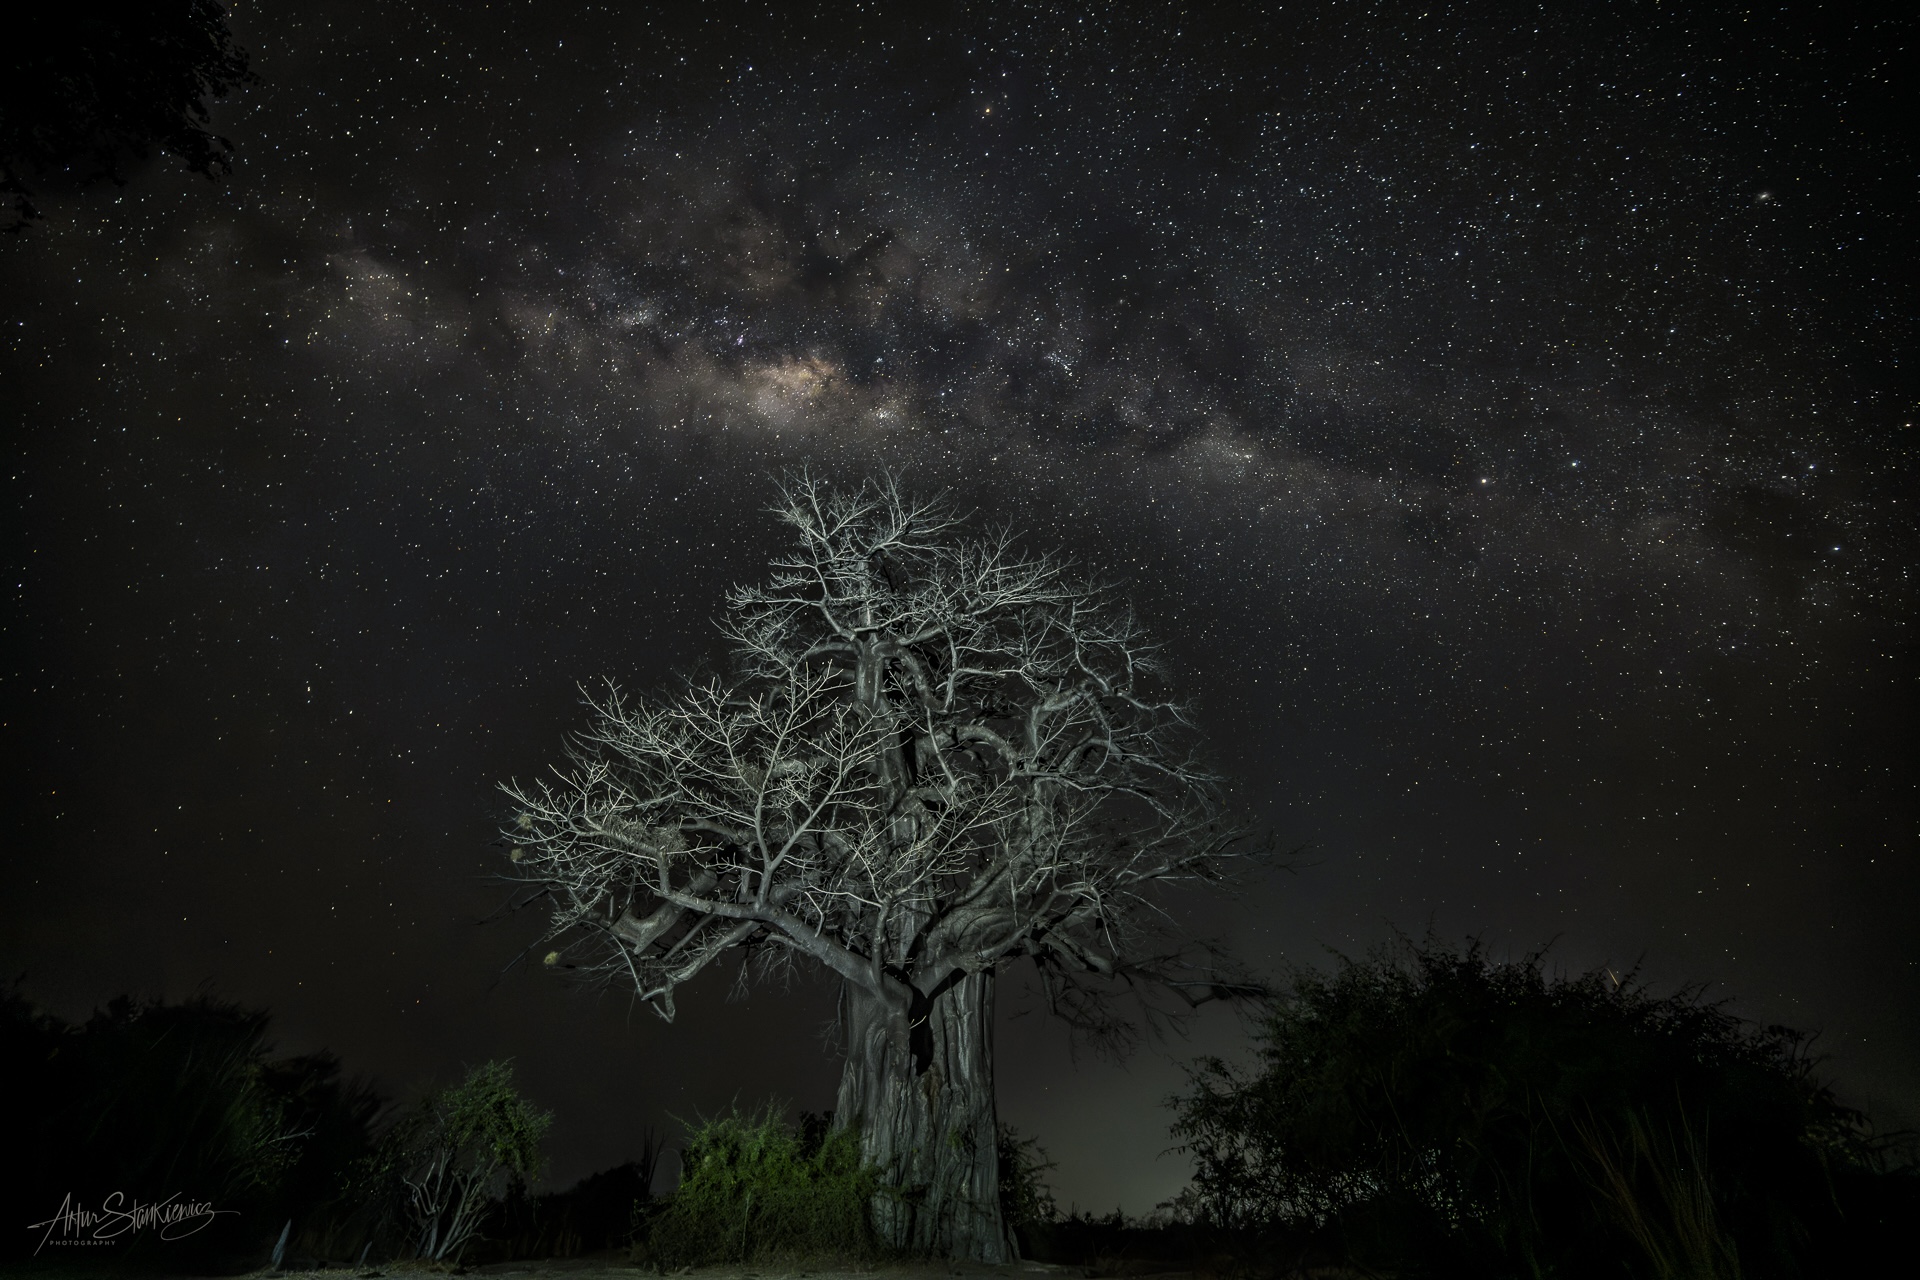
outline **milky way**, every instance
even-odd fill
[[[1564,964],[1639,963],[1656,983],[1703,980],[1749,1015],[1821,1029],[1854,1096],[1899,1117],[1920,1109],[1911,685],[1914,147],[1890,122],[1911,26],[1812,25],[1758,11],[1627,6],[1585,17],[1499,6],[1318,7],[1301,16],[923,6],[909,19],[501,5],[438,17],[317,3],[235,16],[263,82],[217,118],[241,164],[217,187],[154,163],[126,186],[47,199],[47,222],[0,248],[15,547],[7,732],[31,880],[11,905],[4,956],[37,995],[75,1010],[124,988],[180,994],[200,983],[277,1009],[288,1044],[327,1044],[396,1085],[509,1052],[560,1117],[556,1177],[625,1158],[633,1125],[772,1091],[820,1106],[834,1073],[811,1039],[821,993],[765,994],[664,1027],[510,967],[532,924],[472,925],[493,907],[495,782],[539,771],[581,719],[574,684],[605,674],[644,688],[721,660],[710,617],[772,547],[768,476],[800,464],[852,479],[886,466],[1090,563],[1133,595],[1193,697],[1242,808],[1305,854],[1244,902],[1191,908],[1267,966],[1428,928],[1522,950],[1553,940]],[[1028,1018],[1004,1028],[1003,1109],[1055,1150],[1064,1199],[1143,1210],[1179,1184],[1156,1102],[1180,1077],[1151,1053],[1128,1074],[1066,1059],[1063,1041]],[[1196,1043],[1231,1051],[1239,1031],[1215,1019]]]

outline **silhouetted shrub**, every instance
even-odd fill
[[[518,1188],[500,1205],[499,1228],[483,1246],[470,1251],[469,1259],[474,1262],[575,1257],[611,1249],[628,1250],[635,1242],[636,1231],[646,1222],[659,1151],[651,1128],[644,1131],[641,1158],[590,1175],[565,1191],[531,1195]]]
[[[690,1133],[682,1155],[681,1184],[648,1221],[637,1253],[642,1259],[664,1267],[811,1258],[865,1259],[881,1252],[871,1224],[871,1201],[880,1187],[876,1171],[862,1161],[857,1134],[834,1128],[815,1117],[796,1130],[770,1107],[756,1114],[736,1112],[701,1124]]]
[[[1690,991],[1656,998],[1628,975],[1547,976],[1539,953],[1513,963],[1491,963],[1476,942],[1459,952],[1430,940],[1342,963],[1335,973],[1297,972],[1265,1024],[1252,1074],[1206,1059],[1176,1105],[1176,1133],[1197,1164],[1186,1206],[1200,1220],[1244,1232],[1276,1227],[1317,1232],[1356,1262],[1414,1273],[1501,1276],[1773,1277],[1823,1273],[1819,1260],[1849,1228],[1838,1187],[1879,1171],[1885,1158],[1861,1114],[1842,1105],[1814,1075],[1804,1036],[1782,1027],[1754,1027]]]
[[[221,1211],[211,1226],[182,1239],[162,1242],[154,1230],[125,1231],[115,1238],[114,1255],[133,1255],[149,1266],[201,1266],[262,1251],[289,1217],[308,1222],[346,1213],[344,1173],[370,1149],[369,1132],[382,1102],[366,1083],[341,1080],[337,1060],[325,1053],[278,1059],[270,1058],[270,1014],[203,997],[175,1004],[117,999],[77,1028],[42,1012],[16,990],[0,1005],[0,1060],[14,1091],[4,1115],[8,1200],[37,1221],[53,1215],[63,1202],[96,1211],[117,1192],[122,1207],[197,1200]],[[15,1232],[10,1247],[30,1253],[40,1239]]]
[[[1185,1271],[1196,1274],[1227,1275],[1246,1270],[1219,1233],[1161,1212],[1130,1219],[1118,1209],[1104,1216],[1078,1209],[1043,1222],[1023,1224],[1018,1231],[1023,1259],[1083,1268],[1097,1275],[1139,1274]],[[1270,1261],[1270,1250],[1260,1250],[1262,1262]],[[1272,1241],[1262,1240],[1255,1243],[1265,1247]]]

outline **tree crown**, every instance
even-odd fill
[[[800,474],[784,481],[774,512],[795,540],[762,583],[730,592],[724,625],[739,671],[660,700],[631,699],[611,684],[588,699],[593,721],[553,780],[505,787],[516,813],[505,833],[513,859],[553,907],[551,964],[564,960],[602,979],[622,979],[668,1018],[677,987],[733,951],[754,967],[814,963],[875,994],[906,1001],[1021,955],[1035,960],[1056,1010],[1098,1035],[1118,1032],[1093,978],[1172,982],[1193,1001],[1221,992],[1218,977],[1193,971],[1179,947],[1165,947],[1149,890],[1172,880],[1220,878],[1237,852],[1214,778],[1194,758],[1194,732],[1182,706],[1165,692],[1157,651],[1113,589],[1085,581],[1066,560],[1023,553],[1008,533],[974,535],[944,501],[913,500],[888,478],[849,491]]]

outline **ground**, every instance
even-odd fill
[[[1111,1271],[1028,1262],[994,1265],[971,1262],[901,1262],[839,1267],[794,1267],[728,1265],[699,1268],[670,1273],[691,1280],[1014,1280],[1082,1280],[1091,1275],[1114,1275],[1123,1269]],[[562,1277],[566,1280],[640,1280],[658,1275],[655,1271],[603,1255],[589,1258],[492,1263],[458,1272],[414,1267],[404,1264],[368,1271],[334,1269],[255,1274],[243,1280],[339,1280],[380,1277],[390,1280],[438,1280],[450,1274],[544,1280],[548,1277]]]

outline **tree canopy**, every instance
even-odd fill
[[[1060,559],[1022,554],[1008,534],[969,538],[944,502],[911,500],[889,481],[846,492],[804,476],[787,481],[775,512],[799,543],[764,583],[731,591],[724,628],[739,664],[736,681],[710,680],[663,701],[632,699],[611,684],[588,699],[594,719],[558,780],[506,787],[516,816],[504,835],[523,876],[539,885],[554,908],[550,959],[625,981],[670,1020],[677,988],[728,953],[765,969],[805,959],[877,994],[899,995],[910,974],[932,987],[1021,955],[1036,962],[1056,1010],[1098,1036],[1127,1034],[1083,979],[1153,979],[1202,998],[1222,994],[1219,974],[1181,966],[1187,954],[1161,937],[1147,891],[1172,881],[1221,879],[1242,833],[1224,820],[1215,777],[1197,762],[1186,709],[1161,687],[1159,653],[1113,591],[1080,581]]]
[[[29,4],[18,7],[5,20],[5,75],[0,77],[0,191],[12,198],[12,220],[6,229],[17,232],[40,216],[28,184],[53,178],[83,183],[105,177],[120,181],[124,166],[159,149],[179,157],[191,171],[212,178],[231,172],[231,143],[210,130],[209,103],[254,80],[244,53],[234,44],[223,7],[214,0],[179,0],[175,3]]]
[[[1206,1059],[1177,1107],[1176,1131],[1197,1166],[1188,1208],[1215,1225],[1255,1229],[1278,1226],[1332,1233],[1359,1262],[1426,1274],[1707,1277],[1800,1274],[1812,1241],[1830,1236],[1839,1214],[1838,1187],[1880,1158],[1863,1115],[1843,1105],[1816,1075],[1804,1034],[1747,1023],[1690,989],[1657,997],[1629,974],[1549,975],[1540,954],[1495,964],[1475,942],[1459,950],[1429,940],[1342,962],[1333,973],[1300,970],[1266,1021],[1251,1072]]]

